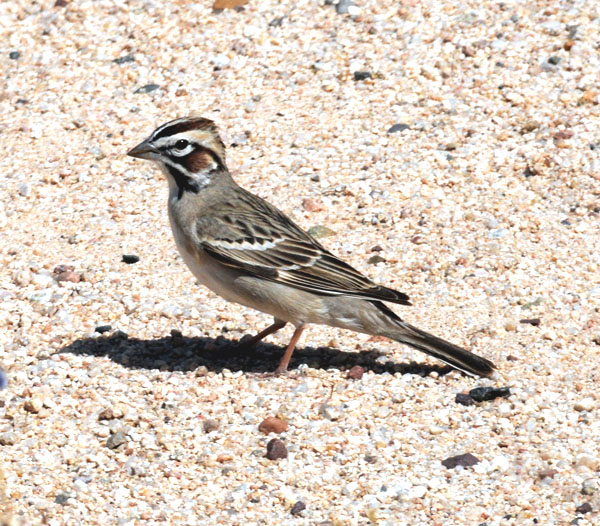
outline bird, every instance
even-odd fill
[[[214,121],[195,114],[164,123],[126,154],[132,157],[152,161],[160,168],[168,183],[168,214],[176,246],[183,260],[200,283],[225,299],[273,316],[273,324],[244,342],[251,347],[291,322],[295,329],[274,375],[286,371],[294,350],[307,324],[321,324],[376,336],[383,336],[421,351],[473,376],[490,376],[496,368],[493,362],[405,322],[386,303],[411,306],[406,294],[376,283],[336,256],[272,204],[238,185],[227,168],[225,146]]]

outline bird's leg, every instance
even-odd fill
[[[274,375],[278,375],[287,370],[288,365],[294,350],[299,339],[305,327],[302,325],[296,328],[283,356],[281,360],[279,365],[274,372]]]
[[[244,347],[253,347],[259,342],[267,336],[271,334],[276,332],[285,326],[287,322],[280,320],[275,319],[273,324],[268,327],[254,336],[246,339],[239,343]]]

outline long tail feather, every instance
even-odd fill
[[[398,323],[398,330],[394,330],[388,337],[426,353],[466,373],[473,375],[477,375],[486,377],[491,375],[495,369],[495,365],[491,361],[477,355],[458,346],[426,332],[402,321]]]

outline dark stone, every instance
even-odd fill
[[[133,264],[138,263],[140,259],[139,256],[131,254],[123,254],[122,257],[122,262],[126,263],[127,264]]]
[[[135,94],[142,93],[142,94],[149,93],[158,89],[159,89],[160,86],[156,84],[151,83],[143,86],[134,91]]]
[[[67,493],[58,493],[55,497],[54,502],[57,504],[64,505],[70,497],[72,496]]]
[[[410,129],[410,126],[406,124],[402,123],[397,123],[399,124],[395,124],[388,129],[387,133],[390,134],[398,132],[402,132],[408,129]]]
[[[356,81],[360,81],[368,79],[368,78],[372,78],[372,76],[371,72],[367,71],[355,71],[353,74],[355,82]]]
[[[297,501],[293,506],[290,512],[294,516],[299,514],[304,510],[306,509],[306,504],[302,501]]]
[[[0,389],[6,389],[8,386],[8,377],[3,369],[0,366]]]
[[[455,468],[459,466],[468,467],[478,464],[480,460],[470,453],[459,455],[445,459],[441,462],[443,466],[449,469]]]
[[[271,20],[268,25],[270,27],[280,27],[283,23],[284,19],[283,15],[282,17],[277,17]]]
[[[524,171],[523,174],[526,178],[531,177],[537,175],[537,172],[533,169],[528,166]]]
[[[548,63],[552,64],[553,65],[558,65],[561,61],[562,60],[561,57],[556,56],[552,56],[548,58]]]
[[[527,319],[521,319],[520,322],[522,324],[529,324],[533,326],[538,326],[542,323],[541,322],[540,318],[531,318]]]
[[[593,512],[591,504],[589,502],[585,502],[577,507],[575,511],[580,514],[585,514]]]
[[[373,464],[377,462],[377,457],[373,455],[365,455],[364,460],[369,464]]]
[[[112,326],[110,325],[100,325],[95,328],[95,332],[100,333],[98,334],[103,334],[112,330]]]
[[[477,402],[489,401],[499,397],[507,397],[511,395],[510,388],[508,387],[503,387],[499,388],[493,387],[479,387],[472,389],[469,393],[470,397]]]
[[[455,402],[462,405],[467,406],[471,406],[475,404],[475,402],[473,398],[468,394],[464,393],[457,393],[455,397]]]
[[[135,61],[134,55],[131,53],[117,58],[112,61],[116,64],[122,64]]]
[[[9,54],[9,58],[13,60],[17,60],[20,58],[21,54],[19,51],[11,51]]]
[[[267,445],[267,451],[266,456],[269,460],[273,460],[284,459],[288,457],[288,452],[284,442],[276,438],[269,441]]]

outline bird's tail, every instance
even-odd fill
[[[400,322],[399,330],[395,331],[387,336],[399,342],[410,346],[434,357],[468,374],[486,377],[491,375],[495,369],[495,365],[489,360],[479,356],[458,346],[433,335],[404,322]]]
[[[412,347],[436,358],[468,374],[486,377],[491,375],[495,369],[495,365],[489,360],[413,326],[405,322],[381,302],[373,302],[381,312],[385,314],[387,319],[385,331],[379,331],[379,334]]]

